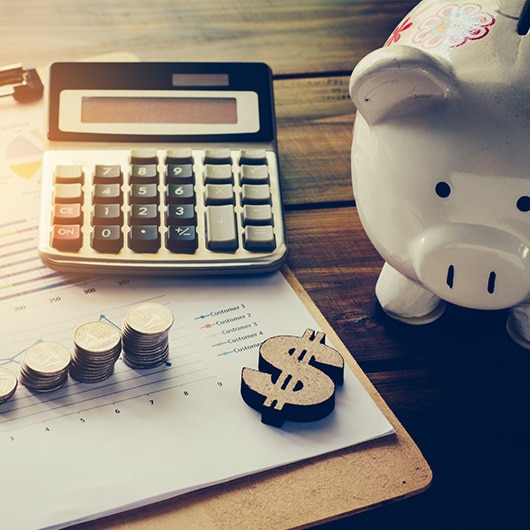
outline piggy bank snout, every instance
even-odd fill
[[[530,295],[530,250],[526,244],[512,234],[492,227],[462,224],[448,224],[427,229],[413,244],[412,251],[414,268],[419,281],[430,291],[446,301],[465,307],[480,309],[502,309],[517,305]]]

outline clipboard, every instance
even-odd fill
[[[257,528],[295,528],[328,522],[410,497],[425,491],[432,482],[432,471],[420,450],[385,402],[290,270],[285,266],[281,272],[336,348],[344,357],[346,366],[354,373],[395,429],[395,434],[327,455],[307,460],[175,497],[171,499],[80,525],[82,529],[144,529],[148,523],[150,529],[160,530],[172,528],[232,530],[233,528],[253,530]]]

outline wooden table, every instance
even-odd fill
[[[410,327],[390,321],[382,312],[375,301],[374,286],[382,261],[364,234],[358,218],[350,182],[349,155],[354,110],[348,95],[348,76],[355,65],[366,53],[382,45],[394,27],[416,2],[411,0],[208,0],[108,1],[73,2],[69,0],[2,0],[0,15],[0,64],[22,62],[27,68],[59,60],[76,60],[109,52],[128,51],[142,60],[182,61],[265,61],[274,70],[279,143],[290,254],[288,265],[426,456],[435,476],[430,490],[416,497],[322,526],[322,528],[391,529],[480,528],[503,523],[502,528],[519,528],[529,517],[530,474],[528,404],[530,353],[514,344],[505,333],[505,311],[481,312],[449,307],[441,320],[426,327]]]

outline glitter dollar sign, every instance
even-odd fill
[[[343,382],[344,361],[341,355],[334,349],[325,344],[325,333],[307,329],[302,337],[292,336],[278,336],[269,338],[260,345],[258,370],[244,367],[241,374],[241,394],[244,401],[262,414],[262,422],[280,428],[284,421],[314,421],[324,418],[333,410],[335,403],[335,386]]]

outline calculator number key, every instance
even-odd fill
[[[122,176],[121,167],[118,165],[101,165],[99,164],[95,166],[94,175],[94,182],[102,184],[103,183],[122,183]]]
[[[158,179],[157,166],[154,164],[135,164],[131,166],[131,174],[130,181],[136,183],[153,183],[158,184]]]
[[[116,204],[95,204],[93,208],[92,215],[92,221],[91,219],[93,225],[121,225],[123,220],[123,215],[120,204],[114,203]]]
[[[100,204],[121,203],[122,199],[122,193],[120,183],[100,184],[95,183],[93,190],[93,204]]]
[[[145,224],[154,225],[158,225],[160,221],[160,216],[157,204],[132,204],[129,216],[129,224],[132,225]]]
[[[196,225],[196,213],[195,208],[193,204],[169,204],[167,210],[166,223],[169,227],[169,225]]]
[[[123,248],[123,235],[120,225],[96,225],[92,231],[91,240],[91,247],[100,252],[111,253],[117,253]]]
[[[157,203],[159,195],[158,194],[158,188],[156,184],[131,184],[130,200],[131,204],[138,204]]]
[[[186,183],[189,184],[194,182],[194,178],[193,167],[191,164],[169,164],[167,167],[166,184],[182,184]]]
[[[194,186],[191,184],[169,184],[167,188],[167,202],[175,204],[182,203],[195,203],[195,195]]]

